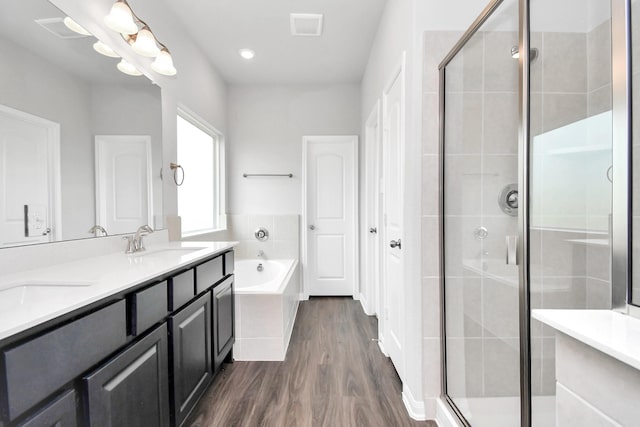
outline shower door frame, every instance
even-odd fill
[[[613,167],[611,245],[611,297],[612,309],[640,317],[640,307],[631,305],[631,259],[632,229],[631,225],[632,191],[631,155],[632,151],[631,32],[631,0],[611,0],[612,56],[612,157]],[[531,135],[530,130],[530,55],[519,55],[518,189],[519,193],[518,241],[520,365],[520,411],[521,427],[530,427],[532,423],[530,300],[529,213]],[[440,269],[441,345],[441,398],[464,426],[470,426],[447,392],[446,327],[444,237],[444,188],[445,99],[446,67],[480,28],[502,4],[504,0],[492,0],[439,65],[439,118],[440,148],[439,170],[440,188],[439,197]],[[530,52],[530,0],[518,0],[519,12],[519,52]]]
[[[520,418],[522,427],[531,427],[531,374],[530,311],[529,250],[528,246],[529,238],[529,158],[530,142],[529,125],[530,121],[529,100],[530,55],[519,55],[519,86],[518,163],[518,190],[519,198],[517,261],[519,276],[519,334],[520,350],[519,354],[520,386]],[[464,416],[447,393],[446,325],[445,284],[445,223],[444,216],[445,156],[445,97],[446,67],[501,5],[504,0],[492,0],[454,46],[439,65],[439,168],[440,185],[439,190],[440,276],[441,340],[441,397],[448,407],[456,416],[462,425],[470,426]],[[530,47],[529,26],[529,0],[519,0],[519,52],[529,52]]]

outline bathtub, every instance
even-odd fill
[[[251,260],[241,259],[235,261],[235,328],[236,338],[233,350],[234,359],[244,361],[281,361],[285,358],[295,319],[300,297],[300,276],[298,260]],[[258,264],[263,265],[263,271],[258,271]]]

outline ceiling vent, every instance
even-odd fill
[[[88,36],[79,34],[69,29],[64,23],[61,17],[53,18],[36,19],[35,22],[44,28],[48,31],[60,38],[64,39],[68,39],[83,38]]]
[[[311,14],[291,13],[290,16],[291,32],[293,36],[319,36],[322,34],[323,24],[323,14]]]

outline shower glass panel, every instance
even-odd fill
[[[632,277],[631,304],[640,306],[640,186],[640,0],[631,0],[631,33],[632,41],[631,46],[632,70],[632,119],[633,127],[632,134],[633,138],[632,143],[632,180],[631,184],[632,188],[632,230],[634,230],[632,245]]]
[[[510,253],[511,261],[507,264],[507,240],[515,247],[517,233],[518,119],[518,62],[511,49],[518,45],[518,3],[514,0],[505,0],[464,44],[451,60],[443,62],[444,98],[443,180],[444,184],[443,215],[445,333],[446,393],[449,401],[472,426],[512,427],[520,424],[520,390],[518,296],[518,267],[515,263],[515,249]]]
[[[578,10],[573,2],[562,0],[531,0],[530,127],[531,140],[530,157],[530,246],[530,309],[611,309],[610,250],[610,225],[612,178],[612,110],[611,35],[611,9],[609,0],[588,0]],[[554,331],[531,318],[531,360],[532,426],[570,425],[573,420],[563,419],[571,412],[554,410],[566,404],[562,400],[566,393],[556,392]]]

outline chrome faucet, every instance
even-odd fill
[[[99,225],[95,225],[89,229],[87,233],[94,234],[95,238],[96,237],[100,236],[98,235],[99,231],[104,236],[108,236],[106,229]]]
[[[145,250],[143,239],[144,236],[153,233],[154,231],[149,225],[140,226],[134,235],[123,236],[123,239],[127,240],[127,246],[124,254],[130,254],[141,251]]]
[[[148,225],[144,225],[139,227],[137,231],[133,240],[134,250],[135,252],[140,251],[144,251],[145,249],[143,241],[143,237],[154,232],[154,230]]]
[[[263,250],[259,250],[257,254],[257,258],[260,258],[265,259],[266,257],[266,256]]]

